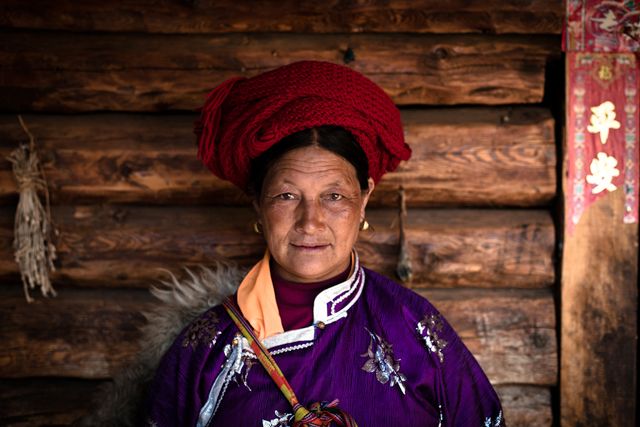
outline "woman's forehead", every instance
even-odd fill
[[[295,184],[296,181],[320,181],[324,184],[331,182],[349,184],[357,184],[357,179],[355,167],[344,158],[330,151],[319,147],[312,146],[296,149],[286,153],[271,166],[266,177],[266,182],[287,182]]]

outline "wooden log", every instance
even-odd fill
[[[549,203],[554,196],[556,187],[554,123],[548,111],[535,108],[498,108],[484,109],[404,110],[402,116],[406,139],[412,147],[413,153],[410,161],[401,163],[397,172],[387,175],[374,192],[373,203],[387,206],[397,204],[397,187],[404,186],[408,206],[537,206]]]
[[[523,383],[553,385],[557,382],[557,351],[555,325],[555,310],[551,291],[547,289],[533,290],[444,290],[440,289],[419,292],[432,302],[452,325],[493,383]],[[535,369],[529,364],[535,359]]]
[[[402,164],[397,172],[387,174],[377,187],[370,202],[372,206],[397,206],[397,188],[401,185],[405,188],[408,206],[534,206],[548,204],[556,192],[555,147],[553,134],[554,122],[547,110],[536,108],[483,108],[478,109],[428,110],[403,110],[402,115],[406,139],[413,149],[412,159]],[[51,116],[33,115],[23,116],[31,132],[36,136],[52,203],[87,203],[92,202],[198,204],[248,204],[248,198],[232,185],[213,176],[197,159],[192,125],[195,115],[148,116],[142,115],[102,114],[85,116]],[[11,171],[11,164],[4,158],[26,138],[15,116],[0,116],[0,202],[16,203],[17,185]]]
[[[313,59],[344,63],[345,52],[350,49],[356,59],[348,65],[369,77],[383,88],[397,104],[516,104],[542,102],[545,66],[549,59],[560,54],[559,38],[552,36],[483,36],[457,35],[443,36],[399,35],[345,35],[337,34],[315,35],[274,34],[244,35],[239,34],[182,36],[176,35],[104,34],[40,33],[4,33],[1,48],[0,111],[142,111],[193,110],[203,104],[205,96],[212,88],[227,78],[239,75],[250,76],[298,60]]]
[[[63,289],[56,298],[45,299],[39,298],[29,305],[15,288],[7,290],[5,286],[0,292],[2,296],[0,315],[3,327],[0,331],[0,337],[5,340],[0,355],[0,378],[49,376],[87,378],[109,378],[130,362],[138,351],[137,340],[145,320],[141,312],[149,303],[151,297],[148,292],[141,290],[116,291],[110,290],[97,290],[81,292],[71,289]]]
[[[52,275],[54,283],[72,283],[83,286],[145,286],[163,276],[162,267],[176,271],[183,265],[207,264],[220,257],[233,260],[244,266],[250,266],[262,257],[264,246],[263,237],[252,232],[255,214],[248,208],[190,207],[83,206],[63,206],[55,207],[52,215],[59,230],[57,271]],[[497,210],[411,210],[405,223],[414,278],[411,287],[546,287],[554,283],[553,256],[555,239],[552,220],[547,211]],[[397,213],[387,210],[369,210],[367,216],[375,231],[361,233],[357,246],[364,264],[393,278],[399,253],[398,244]],[[17,277],[17,268],[12,255],[13,212],[5,208],[0,216],[0,277]]]
[[[0,408],[0,425],[8,427],[41,427],[47,425],[70,425],[73,421],[91,410],[90,401],[97,395],[99,387],[107,381],[99,380],[81,380],[70,378],[32,378],[27,379],[0,379],[0,400],[3,404]],[[495,387],[502,401],[505,419],[510,427],[539,427],[551,425],[550,393],[548,388],[523,385],[499,385]]]
[[[636,412],[638,276],[638,224],[623,224],[625,193],[619,189],[594,202],[585,211],[571,234],[565,228],[562,269],[562,340],[560,386],[561,412],[561,426],[590,425],[633,426]]]
[[[94,380],[86,380],[71,378],[47,378],[0,379],[0,425],[7,427],[21,427],[64,426],[71,425],[73,421],[88,413],[92,408],[92,400],[97,393],[99,388],[106,381]]]
[[[434,0],[369,2],[319,2],[286,0],[261,2],[257,14],[254,3],[223,0],[212,2],[190,2],[130,0],[125,3],[93,0],[86,0],[82,2],[33,0],[27,4],[18,0],[4,0],[0,6],[0,26],[6,28],[51,29],[57,30],[176,33],[263,32],[350,32],[359,33],[363,32],[480,33],[561,33],[564,10],[562,0],[548,0],[531,2],[503,1],[467,1],[459,0],[444,2]]]
[[[510,427],[547,427],[552,426],[553,417],[551,405],[551,391],[547,388],[531,386],[507,385],[503,385],[495,387],[501,401],[503,407],[505,423]]]
[[[26,303],[19,287],[0,290],[0,316],[3,327],[0,334],[4,344],[0,351],[0,378],[17,378],[35,376],[67,376],[98,379],[110,377],[132,360],[137,352],[136,340],[144,320],[140,312],[150,307],[152,297],[144,291],[124,290],[82,290],[67,288],[61,290],[55,299],[39,299],[30,305]],[[429,298],[444,314],[479,361],[492,381],[497,384],[528,384],[553,385],[557,374],[554,308],[551,292],[547,289],[504,291],[486,290],[430,292]]]
[[[484,287],[545,287],[554,283],[553,256],[555,242],[552,220],[546,211],[522,211],[500,210],[483,211],[471,210],[410,210],[405,221],[409,256],[415,280],[409,285],[414,288],[467,286]],[[386,211],[370,210],[367,216],[375,228],[374,232],[361,234],[358,246],[364,264],[393,278],[397,267],[398,246],[397,215]]]

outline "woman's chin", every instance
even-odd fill
[[[315,282],[329,279],[341,273],[349,265],[351,258],[351,252],[347,251],[342,255],[336,254],[333,245],[327,245],[322,247],[298,248],[300,247],[291,248],[280,256],[272,254],[274,260],[280,267],[283,278],[298,282]]]
[[[287,276],[286,279],[297,282],[316,282],[328,279],[341,273],[341,271],[336,271],[332,268],[326,268],[331,265],[331,263],[318,260],[300,260],[280,267],[285,271]]]

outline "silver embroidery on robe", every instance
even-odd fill
[[[502,411],[500,411],[493,422],[492,417],[487,417],[485,418],[484,427],[501,427],[503,426]]]
[[[360,356],[369,358],[362,367],[362,370],[375,374],[378,381],[383,384],[389,382],[391,387],[397,384],[403,394],[405,394],[405,387],[403,383],[407,379],[399,370],[399,359],[396,360],[393,353],[392,345],[385,341],[378,335],[368,330],[371,340],[366,353]]]
[[[250,370],[252,366],[256,364],[256,361],[254,360],[253,353],[243,352],[241,358],[241,365],[239,371],[234,371],[232,377],[233,381],[238,385],[242,384],[250,391],[252,391],[250,387],[247,382],[247,378]]]
[[[434,314],[424,316],[423,320],[419,321],[416,329],[419,335],[421,336],[430,352],[437,354],[441,364],[444,360],[444,356],[442,351],[447,345],[448,342],[438,336],[442,332],[443,326],[441,316]]]
[[[276,410],[275,413],[276,418],[270,421],[266,420],[262,420],[262,427],[270,427],[289,426],[289,424],[294,418],[293,414],[289,413],[281,413]]]

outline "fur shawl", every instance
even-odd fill
[[[75,422],[75,426],[132,426],[141,425],[142,409],[147,388],[153,378],[160,360],[182,329],[210,307],[220,304],[226,297],[234,293],[246,272],[229,263],[219,262],[210,267],[200,266],[195,272],[185,267],[188,278],[181,280],[167,270],[170,280],[160,281],[160,286],[151,286],[151,293],[158,299],[149,311],[143,313],[148,322],[143,328],[139,344],[140,352],[132,363],[114,377],[112,382],[105,384],[96,395],[93,412]]]

